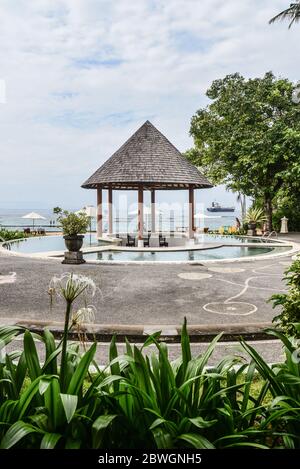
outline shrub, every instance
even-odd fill
[[[270,299],[273,303],[273,307],[281,306],[282,310],[281,313],[274,318],[274,322],[289,336],[295,336],[300,338],[300,334],[295,324],[300,323],[300,258],[298,258],[285,273],[286,274],[285,278],[288,286],[288,292],[284,294],[279,294],[273,295]]]
[[[0,242],[2,238],[5,241],[9,241],[23,238],[29,236],[26,234],[24,234],[24,232],[16,230],[15,231],[11,231],[6,229],[1,229],[0,232]]]
[[[288,223],[289,231],[300,231],[300,194],[299,196],[296,190],[295,193],[291,194],[287,197],[280,198],[278,202],[278,208],[274,211],[273,216],[273,223],[276,230],[280,231],[281,224],[281,220],[284,216],[288,218]]]

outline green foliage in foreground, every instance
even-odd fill
[[[279,306],[282,308],[281,313],[274,318],[274,320],[283,331],[288,335],[300,338],[300,257],[287,269],[285,278],[288,286],[288,292],[283,294],[275,294],[269,299],[273,301],[273,307]]]
[[[294,358],[295,350],[291,342],[278,332],[270,332],[282,340],[286,355],[286,362],[270,367],[245,341],[240,344],[251,359],[246,361],[238,357],[225,358],[212,368],[207,366],[219,337],[212,341],[204,353],[193,359],[191,353],[188,334],[184,323],[181,341],[181,357],[172,363],[169,359],[167,345],[159,342],[159,333],[150,336],[142,348],[126,343],[126,354],[119,355],[114,338],[110,346],[108,367],[100,370],[95,361],[96,343],[81,356],[78,345],[68,343],[63,382],[57,359],[61,353],[62,344],[56,345],[52,335],[48,330],[42,335],[34,334],[18,326],[0,327],[0,342],[3,348],[17,337],[23,336],[24,346],[22,352],[9,352],[1,354],[0,375],[0,448],[214,448],[248,447],[265,448],[300,448],[300,366]],[[44,345],[45,353],[44,362],[39,356],[35,344],[37,340]],[[253,383],[258,379],[262,380],[260,390],[253,389]]]
[[[0,229],[0,242],[2,238],[5,241],[9,241],[23,238],[27,236],[23,231],[17,231],[19,230],[13,231],[12,231],[5,229]]]

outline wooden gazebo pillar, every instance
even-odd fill
[[[97,187],[97,238],[101,238],[103,233],[103,221],[102,202],[102,189],[101,187]]]
[[[194,217],[194,189],[193,187],[189,187],[189,239],[194,239],[195,230]]]
[[[108,234],[111,235],[113,231],[113,195],[112,188],[111,185],[108,189]]]
[[[141,186],[139,186],[138,193],[138,239],[139,245],[143,244],[143,199],[143,187]]]
[[[155,224],[156,211],[155,202],[155,189],[152,189],[151,192],[151,229],[152,233],[155,233],[156,229]]]

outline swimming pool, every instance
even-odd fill
[[[66,249],[63,237],[60,235],[52,235],[54,236],[33,237],[14,242],[8,243],[12,252],[25,253],[23,254],[38,253],[45,253],[55,251],[65,251]],[[222,236],[205,234],[205,235],[197,235],[197,243],[200,246],[206,243],[229,244],[246,244],[244,243],[262,244],[260,239],[254,239],[231,236]],[[84,239],[83,247],[89,247],[93,246],[96,247],[100,245],[96,238],[96,233],[91,235],[87,234]]]
[[[111,250],[86,253],[84,255],[84,259],[91,261],[95,260],[100,261],[127,262],[184,262],[225,259],[230,259],[261,255],[271,253],[283,253],[289,250],[290,246],[274,247],[267,247],[225,246],[200,250],[163,251],[125,251]]]

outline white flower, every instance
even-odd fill
[[[65,273],[60,276],[54,276],[51,280],[49,286],[49,293],[52,298],[56,294],[61,297],[65,299],[67,302],[71,303],[79,296],[83,293],[87,296],[93,297],[96,293],[97,289],[95,282],[90,278],[86,276],[70,273]]]
[[[84,323],[90,324],[95,322],[95,318],[96,310],[95,306],[91,305],[89,305],[89,306],[81,308],[75,313],[73,313],[72,318],[72,325],[80,325]]]

